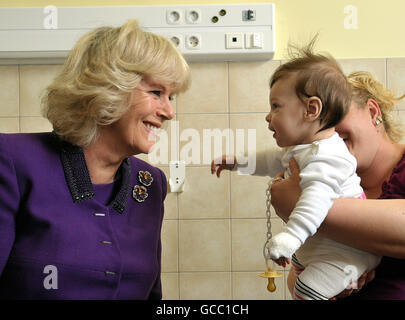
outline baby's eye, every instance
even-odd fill
[[[174,100],[174,96],[169,96],[169,101],[173,101]]]

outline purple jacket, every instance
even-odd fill
[[[161,299],[161,240],[160,235],[164,209],[163,204],[167,189],[166,179],[162,171],[134,157],[130,157],[124,160],[119,170],[119,177],[116,182],[108,185],[92,185],[82,149],[62,141],[53,133],[33,134],[0,134],[0,299]],[[153,181],[148,177],[149,172]]]

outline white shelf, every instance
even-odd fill
[[[31,63],[60,63],[67,55],[76,42],[83,34],[92,29],[104,25],[117,26],[121,25],[131,18],[135,18],[144,29],[164,36],[170,39],[175,36],[179,41],[178,47],[188,61],[231,61],[268,60],[273,58],[275,50],[274,4],[243,4],[233,5],[225,4],[221,5],[149,6],[93,7],[55,7],[47,11],[42,8],[0,8],[0,64]],[[263,48],[250,48],[230,49],[226,48],[226,34],[239,33],[245,34],[260,33],[263,37]],[[254,11],[254,20],[249,21],[243,20],[248,9]],[[49,29],[49,17],[53,13],[53,29]],[[221,10],[227,11],[223,17],[218,14]],[[214,16],[219,19],[215,24],[212,20]],[[48,19],[48,25],[44,26],[44,19]]]

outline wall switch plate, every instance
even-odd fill
[[[259,32],[254,32],[252,33],[246,33],[245,36],[245,48],[248,49],[258,49],[263,48],[263,34]]]

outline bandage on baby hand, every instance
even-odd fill
[[[302,244],[300,240],[296,237],[290,234],[285,232],[281,232],[273,237],[270,242],[270,255],[271,259],[276,260],[282,257],[290,259],[292,258],[293,253],[295,253]]]

